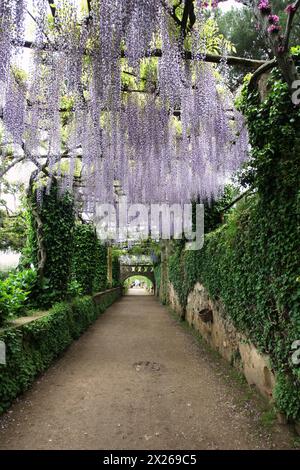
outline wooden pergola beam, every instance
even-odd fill
[[[264,60],[251,59],[243,57],[233,56],[227,56],[226,59],[227,64],[231,66],[240,66],[252,69],[257,69],[267,62]],[[195,60],[218,64],[224,61],[224,57],[219,55],[212,54],[200,55],[196,55],[189,51],[184,51],[183,54],[184,59],[189,60]],[[157,48],[152,50],[148,53],[145,54],[145,58],[155,57],[159,58],[163,56],[163,53],[161,49]],[[60,51],[54,47],[46,43],[38,48],[43,51]],[[23,47],[32,49],[36,49],[37,47],[32,41],[26,41],[23,43]],[[126,54],[125,51],[121,51],[121,58],[126,58]],[[87,51],[83,52],[88,55]]]

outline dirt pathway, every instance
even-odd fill
[[[171,317],[167,310],[152,296],[125,296],[107,310],[85,334],[69,348],[66,352],[34,385],[26,394],[22,396],[0,420],[0,449],[230,449],[248,449],[287,448],[292,446],[293,435],[278,425],[272,428],[263,427],[255,401],[244,396],[244,392],[231,377],[230,367],[214,356],[187,331]]]

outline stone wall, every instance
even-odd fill
[[[275,383],[275,378],[271,369],[268,356],[261,353],[256,348],[245,336],[238,332],[232,323],[224,314],[224,309],[221,303],[210,299],[206,290],[199,282],[194,287],[193,291],[189,294],[187,304],[185,311],[185,318],[188,324],[198,331],[211,347],[216,350],[232,365],[243,373],[249,385],[256,387],[261,394],[272,402],[272,394]],[[169,302],[173,310],[182,317],[184,313],[183,309],[179,302],[178,297],[171,284],[169,287]]]
[[[181,305],[179,301],[178,296],[172,284],[170,283],[168,283],[168,303],[171,307],[174,312],[181,318],[184,318],[185,312],[185,310]]]

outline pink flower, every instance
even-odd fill
[[[295,8],[294,4],[290,4],[285,8],[285,12],[288,13],[292,13],[296,11],[296,6]]]
[[[205,0],[200,0],[200,7],[203,8],[208,8],[210,6],[213,8],[217,8],[218,6],[218,1],[220,0],[211,0],[211,2],[209,2]]]
[[[275,24],[275,25],[279,23],[279,17],[276,15],[271,15],[273,14],[269,15],[268,20],[270,24]]]
[[[260,0],[259,5],[258,3],[258,8],[261,12],[263,14],[267,14],[271,13],[271,7],[268,0]]]
[[[278,33],[281,29],[282,28],[278,25],[273,24],[269,26],[267,31],[269,32],[267,33],[273,34]]]

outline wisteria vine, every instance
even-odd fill
[[[49,190],[54,177],[58,180],[62,191],[74,189],[83,201],[83,211],[94,212],[96,202],[114,202],[118,194],[125,194],[130,202],[187,202],[194,198],[208,199],[215,198],[231,175],[240,167],[247,157],[248,139],[242,115],[236,111],[218,70],[203,61],[206,51],[205,39],[201,33],[203,18],[199,13],[199,24],[190,35],[190,50],[199,60],[185,61],[183,51],[183,41],[174,28],[161,0],[92,0],[92,10],[84,18],[73,0],[56,0],[53,17],[49,20],[48,1],[38,0],[33,17],[36,25],[31,75],[25,82],[16,78],[13,61],[24,41],[26,1],[0,0],[0,81],[5,84],[5,92],[3,116],[5,143],[26,147],[26,155],[35,162],[42,155],[44,159],[42,184]],[[157,61],[157,81],[141,75],[141,65],[156,68]],[[149,59],[151,49],[159,42],[162,53],[160,59]],[[134,91],[124,86],[121,79],[124,72],[132,79]],[[74,185],[74,176],[79,158],[81,171],[80,184]],[[226,69],[226,52],[221,69]],[[197,2],[195,8],[202,9],[202,2]]]

